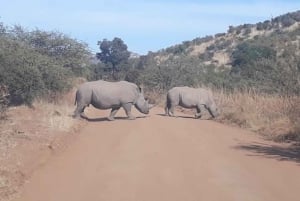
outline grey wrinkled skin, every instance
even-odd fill
[[[180,87],[174,87],[168,91],[167,96],[165,108],[165,114],[171,116],[175,116],[174,112],[175,106],[179,105],[180,106],[186,108],[195,108],[197,112],[195,115],[195,118],[201,118],[201,106],[204,106],[208,111],[213,118],[217,117],[219,114],[218,108],[214,100],[211,92],[207,90],[202,88]]]
[[[101,80],[97,81],[87,82],[79,86],[76,95],[75,100],[75,104],[77,104],[73,117],[76,118],[82,117],[87,118],[84,113],[84,109],[91,104],[96,108],[102,110],[111,109],[111,113],[107,120],[114,120],[114,117],[119,109],[122,107],[125,111],[129,119],[136,119],[131,113],[131,107],[134,105],[138,111],[144,114],[148,114],[150,109],[154,106],[150,104],[145,99],[143,94],[140,88],[136,85],[132,83],[126,81],[114,82],[109,82]]]

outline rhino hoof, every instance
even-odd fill
[[[199,119],[203,116],[201,115],[197,115],[196,113],[195,118],[197,119]]]
[[[114,121],[115,120],[114,117],[108,117],[106,118],[110,121]]]
[[[127,118],[130,120],[135,120],[137,118],[133,116],[132,116]]]

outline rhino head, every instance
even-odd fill
[[[142,93],[140,93],[138,98],[135,104],[136,109],[140,112],[144,114],[149,114],[149,110],[153,107],[155,106],[153,105],[148,103],[148,100],[145,100],[145,99]]]
[[[215,118],[218,116],[219,116],[220,112],[219,114],[219,110],[217,106],[214,101],[210,104],[206,105],[206,107],[212,117]]]

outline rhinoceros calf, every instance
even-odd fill
[[[174,109],[177,105],[181,106],[185,108],[196,108],[197,112],[195,115],[195,118],[201,118],[201,107],[202,105],[208,110],[210,114],[213,118],[219,115],[218,109],[210,91],[207,90],[202,88],[180,87],[174,87],[168,91],[165,109],[165,114],[171,116],[175,116],[174,113]]]
[[[143,94],[140,88],[136,85],[132,83],[125,81],[113,82],[109,82],[101,80],[97,81],[87,82],[80,85],[76,93],[75,104],[77,103],[77,108],[75,109],[73,117],[76,118],[82,117],[87,118],[84,113],[84,109],[91,104],[96,108],[104,110],[107,109],[111,109],[111,112],[107,120],[114,120],[114,116],[121,107],[123,107],[129,119],[136,119],[131,113],[131,108],[133,104],[141,113],[148,114],[150,109],[153,106],[147,102],[145,99]]]

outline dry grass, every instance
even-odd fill
[[[35,104],[36,109],[40,111],[41,112],[41,116],[42,124],[46,127],[51,131],[69,131],[72,127],[75,121],[74,120],[71,116],[74,110],[74,105],[70,105],[69,103],[59,103],[61,104],[48,103],[44,101],[40,100],[42,101],[37,101]]]
[[[161,91],[157,91],[151,90],[147,89],[149,90],[146,90],[144,95],[147,100],[148,98],[149,102],[149,103],[154,104],[158,106],[163,107],[165,106],[166,97],[165,93]]]
[[[74,96],[75,92],[74,90],[58,98],[53,104],[45,100],[38,100],[33,103],[33,109],[26,106],[12,107],[7,109],[7,119],[0,121],[0,201],[12,199],[20,186],[22,186],[25,180],[25,176],[30,173],[32,169],[33,169],[40,165],[39,158],[44,153],[46,158],[53,150],[64,148],[63,140],[73,135],[69,134],[76,132],[80,125],[71,117],[75,107],[74,104]]]
[[[268,139],[278,141],[300,141],[300,97],[285,97],[277,95],[258,94],[251,90],[244,92],[239,92],[227,93],[223,90],[214,90],[213,94],[220,109],[221,114],[217,119],[219,122],[236,126],[259,133]],[[151,102],[153,102],[159,106],[164,108],[165,100],[165,92],[160,92],[147,90],[145,96],[149,98]],[[193,113],[189,108],[187,110],[180,108],[180,112]],[[203,88],[205,88],[209,90],[208,86]]]
[[[221,116],[217,119],[224,123],[233,124],[259,133],[270,139],[279,141],[288,140],[299,140],[300,132],[300,97],[285,97],[273,95],[259,94],[252,91],[244,92],[226,93],[223,91],[215,91],[214,93],[217,102],[221,110]]]

